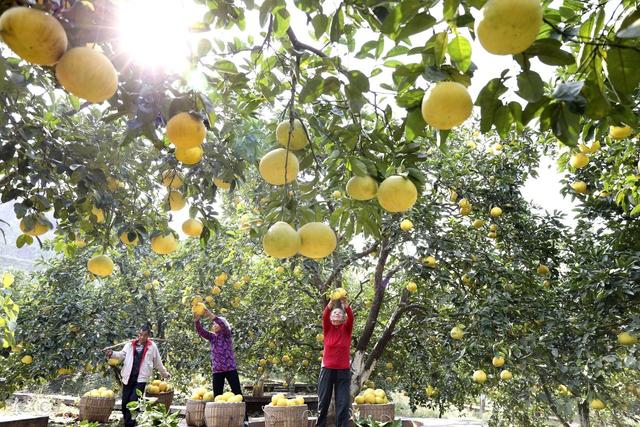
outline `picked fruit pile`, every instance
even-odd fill
[[[272,396],[271,402],[269,406],[285,407],[288,406],[300,406],[305,404],[303,396],[299,396],[291,399],[287,399],[285,394],[275,394],[277,395]]]
[[[153,394],[168,393],[172,391],[173,387],[172,385],[166,382],[159,380],[154,380],[146,386],[146,394]]]
[[[192,393],[191,400],[212,401],[214,400],[214,395],[212,391],[208,391],[205,387],[201,387],[197,389]]]
[[[389,403],[388,399],[384,390],[368,388],[363,390],[359,395],[355,397],[355,404],[385,404]]]
[[[243,401],[243,395],[240,394],[236,395],[232,392],[226,392],[221,395],[215,396],[214,401],[214,402],[223,403],[238,403]]]
[[[101,388],[91,390],[85,393],[82,397],[107,398],[113,399],[114,397],[114,393],[112,390],[108,389],[105,387],[99,387]]]

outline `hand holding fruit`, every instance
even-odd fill
[[[113,352],[113,350],[109,349],[110,350],[106,350],[105,353],[106,357],[109,358],[112,356]]]

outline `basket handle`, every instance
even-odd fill
[[[396,418],[393,418],[385,414],[381,415],[381,418],[386,419],[384,422],[387,422],[392,421]]]

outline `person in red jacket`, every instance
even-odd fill
[[[351,402],[350,393],[351,372],[350,367],[350,350],[354,318],[352,310],[344,296],[337,305],[335,301],[331,300],[324,310],[323,315],[324,349],[321,370],[318,385],[318,406],[319,414],[316,426],[323,427],[327,426],[327,415],[332,396],[335,388],[336,427],[347,427],[349,423]]]

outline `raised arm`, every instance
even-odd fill
[[[199,335],[203,338],[209,340],[207,341],[211,341],[213,337],[213,333],[209,332],[210,331],[205,330],[201,323],[199,318],[195,320],[195,328],[198,334]]]
[[[333,301],[331,301],[325,308],[323,312],[323,317],[322,321],[323,327],[323,331],[326,335],[326,332],[330,329],[331,325],[330,318],[331,312],[333,308]]]
[[[351,333],[353,329],[354,319],[352,308],[348,305],[345,306],[345,310],[347,317],[347,319],[345,323],[345,326],[348,332]]]
[[[113,351],[109,350],[106,352],[106,356],[111,358],[115,358],[121,360],[123,360],[126,356],[127,352],[128,352],[131,345],[130,343],[127,343],[122,349],[121,351]]]

